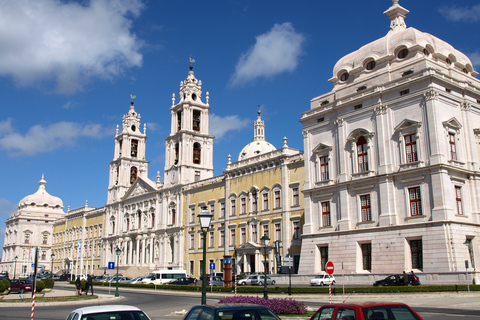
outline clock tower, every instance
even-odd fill
[[[119,134],[119,127],[117,124],[115,139],[115,144],[114,159],[110,163],[110,168],[107,205],[120,200],[128,189],[138,177],[148,178],[148,163],[145,159],[146,139],[146,123],[143,127],[143,134],[141,131],[140,115],[135,111],[133,99],[136,97],[132,95],[132,99],[130,109],[127,114],[123,116],[122,130]]]
[[[209,178],[213,176],[213,142],[214,136],[209,135],[209,92],[206,93],[205,104],[202,100],[202,83],[195,78],[192,65],[190,65],[190,70],[186,79],[180,83],[180,100],[176,105],[175,94],[172,95],[171,118],[171,131],[170,136],[166,138],[165,173],[165,185],[187,184],[192,182]]]

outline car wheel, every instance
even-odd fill
[[[336,282],[334,281],[336,280],[332,281],[332,285],[335,285]]]
[[[275,285],[275,280],[272,280],[272,283],[270,284]]]
[[[246,282],[242,282],[241,284],[240,282],[240,285],[245,286],[246,284]]]
[[[325,284],[322,282],[321,281],[319,285],[322,286]]]
[[[259,284],[260,286],[263,285],[263,282],[259,281],[261,282],[258,282],[258,286]]]

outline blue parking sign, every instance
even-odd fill
[[[115,269],[115,262],[108,262],[108,269]]]

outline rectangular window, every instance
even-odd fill
[[[417,216],[422,215],[421,195],[420,188],[421,187],[416,187],[408,189],[409,193],[410,208],[411,216]]]
[[[44,234],[43,237],[43,245],[47,245],[48,243],[48,235]]]
[[[281,241],[281,223],[275,223],[274,228],[275,226],[275,240]]]
[[[42,251],[41,260],[45,260],[46,258],[46,252],[44,251]]]
[[[131,157],[136,158],[138,153],[138,140],[134,139],[132,139],[131,144]]]
[[[450,159],[453,160],[457,160],[456,148],[455,141],[455,134],[450,132],[449,135],[449,143]]]
[[[246,242],[246,229],[247,228],[243,227],[239,230],[241,230],[241,244],[245,244]]]
[[[241,214],[246,214],[246,199],[247,198],[243,197],[241,199]]]
[[[236,239],[235,228],[231,228],[233,229],[230,229],[230,236],[231,240],[230,242],[230,246],[235,246],[236,244]]]
[[[209,205],[210,209],[210,213],[212,216],[213,218],[215,215],[215,205],[214,203],[210,203]],[[223,218],[223,216],[220,216],[220,218]]]
[[[372,271],[371,270],[371,263],[372,259],[371,250],[371,243],[366,243],[368,244],[361,244],[362,255],[363,269],[364,270]]]
[[[326,265],[329,260],[328,259],[328,246],[323,246],[321,247],[320,247],[321,265],[321,271],[326,271]]]
[[[220,242],[219,246],[222,247],[226,246],[225,245],[225,232],[224,230],[220,230]]]
[[[322,222],[323,226],[331,226],[331,221],[330,208],[330,204],[327,200],[327,202],[323,202],[321,203],[322,209]]]
[[[195,221],[196,214],[195,213],[195,208],[191,208],[190,211],[191,211],[190,218],[191,216],[190,221],[192,223],[196,222]]]
[[[292,195],[293,197],[292,202],[292,206],[299,206],[299,191],[298,187],[294,187],[293,189],[292,187]]]
[[[194,180],[196,182],[200,180],[200,171],[195,171],[195,175]]]
[[[252,242],[257,243],[258,241],[257,230],[257,226],[256,224],[251,226],[252,234]]]
[[[236,215],[236,199],[231,199],[231,215],[234,216]]]
[[[415,133],[410,135],[406,135],[405,138],[406,161],[405,162],[410,163],[418,161],[417,147],[416,144],[416,137]]]
[[[268,193],[264,193],[262,194],[263,200],[263,210],[268,210]]]
[[[254,191],[252,191],[252,212],[256,212],[258,211],[257,202],[258,201],[257,197],[257,193],[254,189]]]
[[[328,157],[326,156],[322,156],[324,157],[320,157],[320,165],[321,181],[325,181],[329,180],[328,161]]]
[[[221,206],[220,211],[220,216],[223,217],[225,216],[225,202],[220,202],[220,208]]]
[[[209,246],[209,248],[213,248],[214,246],[214,231],[210,231]]]
[[[280,192],[281,191],[278,190],[274,191],[275,203],[275,208],[280,208],[281,206]]]
[[[409,89],[405,89],[407,90],[400,91],[400,96],[404,96],[403,95],[409,94]]]
[[[203,232],[201,232],[200,235],[200,239],[199,248],[202,249],[203,249],[203,240],[204,242]]]
[[[357,156],[358,168],[358,172],[364,172],[368,171],[368,155],[367,151],[368,147],[367,142],[364,136],[362,136],[357,139]]]
[[[456,203],[457,213],[459,215],[463,215],[462,201],[461,192],[461,187],[457,186],[455,186]]]
[[[422,270],[423,268],[422,240],[411,240],[410,243],[411,254],[412,260],[412,268]]]
[[[370,195],[362,195],[361,197],[360,195],[361,207],[362,221],[371,221],[372,219],[371,210]]]
[[[24,242],[25,244],[29,244],[30,242],[30,234],[28,233],[25,234]]]
[[[190,234],[190,249],[194,249],[195,247],[195,234]]]
[[[265,224],[262,226],[263,230],[263,236],[267,235],[268,237],[269,233],[269,225],[267,224]]]
[[[300,222],[298,221],[293,221],[293,233],[292,238],[293,240],[297,240],[300,239]]]

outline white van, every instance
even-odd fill
[[[142,283],[151,284],[157,284],[155,285],[165,284],[175,279],[180,278],[186,278],[186,271],[184,270],[158,270],[151,273],[148,276],[142,280]]]

